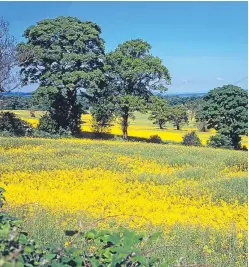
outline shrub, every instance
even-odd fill
[[[97,135],[105,134],[110,133],[111,129],[111,125],[109,121],[103,120],[98,121],[94,116],[91,121],[91,128],[92,132],[96,134]]]
[[[0,132],[7,134],[7,133],[12,136],[28,136],[32,135],[34,129],[33,129],[32,125],[25,121],[24,121],[17,117],[14,113],[10,112],[4,112],[0,113]]]
[[[211,147],[218,148],[225,148],[232,149],[232,140],[228,137],[225,135],[221,134],[217,134],[215,135],[210,137],[208,141],[207,140],[207,145]]]
[[[72,230],[64,231],[68,237],[69,241],[64,244],[64,246],[56,245],[52,247],[42,248],[38,247],[34,240],[29,239],[28,234],[22,231],[20,221],[1,211],[1,209],[5,201],[3,194],[6,191],[0,187],[0,266],[142,266],[152,266],[158,259],[144,256],[141,249],[142,242],[146,240],[143,235],[138,235],[134,232],[121,227],[118,232],[112,233],[108,231],[95,231],[94,229],[84,232]],[[85,247],[83,251],[74,246],[75,238],[80,238]],[[147,242],[152,242],[159,237],[160,233],[158,232],[147,238]]]
[[[149,142],[154,143],[163,143],[162,138],[161,140],[160,136],[156,135],[151,135],[149,138]]]
[[[189,133],[188,132],[185,136],[184,134],[183,141],[183,145],[190,146],[201,146],[201,141],[200,139],[194,131]]]
[[[38,128],[39,131],[47,132],[53,134],[59,133],[58,132],[59,127],[55,120],[49,115],[51,114],[45,113],[40,119],[39,121]]]

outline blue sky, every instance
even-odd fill
[[[248,25],[247,2],[0,2],[0,15],[10,23],[10,33],[19,41],[24,40],[22,34],[26,28],[45,18],[53,18],[57,16],[75,16],[82,20],[88,20],[98,23],[102,29],[102,36],[105,40],[107,53],[116,48],[118,44],[130,39],[141,38],[152,44],[152,54],[161,58],[164,64],[169,70],[172,77],[172,84],[169,88],[169,93],[190,92],[206,92],[218,86],[231,83],[248,89]],[[36,87],[32,85],[21,89],[21,91],[31,91]]]

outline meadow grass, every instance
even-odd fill
[[[164,145],[135,142],[77,139],[72,138],[66,139],[18,138],[3,137],[0,140],[0,169],[1,175],[0,186],[5,188],[7,201],[6,209],[24,220],[24,228],[43,245],[68,242],[64,234],[64,229],[79,229],[91,227],[114,229],[121,225],[149,234],[158,230],[162,231],[162,238],[149,248],[147,253],[160,256],[159,266],[196,266],[201,264],[205,266],[247,266],[247,174],[248,164],[246,152],[208,148],[204,147],[196,148],[177,145]]]

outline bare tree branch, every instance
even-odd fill
[[[33,55],[32,51],[22,51],[17,54],[17,49],[16,43],[14,37],[10,35],[9,30],[9,24],[2,18],[0,18],[0,92],[9,92],[14,90],[21,85],[21,81],[18,68],[19,65],[30,59]]]

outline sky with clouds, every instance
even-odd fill
[[[31,25],[35,25],[37,21],[48,18],[53,18],[59,16],[75,16],[82,20],[89,20],[99,24],[102,29],[102,36],[105,40],[106,51],[108,52],[116,48],[118,44],[130,39],[141,38],[150,43],[152,47],[152,54],[161,58],[164,64],[169,70],[172,77],[172,83],[169,87],[169,93],[179,93],[206,92],[216,87],[226,84],[236,84],[248,90],[248,24],[247,20],[248,2],[0,2],[0,16],[10,23],[10,32],[18,42],[24,40],[22,36],[25,29]],[[34,90],[37,85],[30,85],[19,90],[27,92]]]

